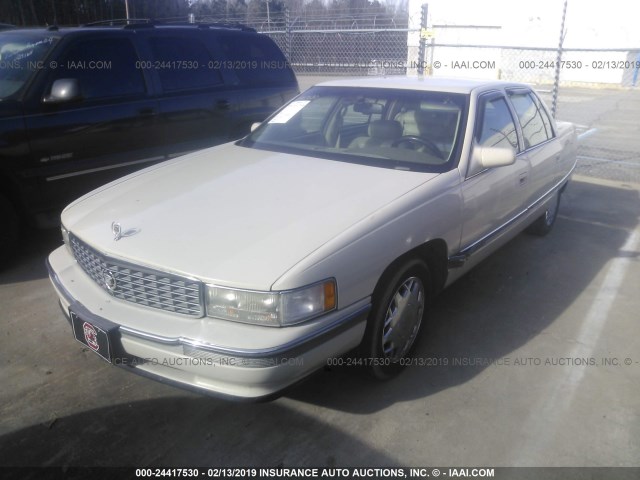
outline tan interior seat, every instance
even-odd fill
[[[370,122],[368,129],[368,136],[357,137],[350,143],[349,148],[361,148],[375,146],[390,146],[394,141],[402,136],[402,127],[399,121],[392,120],[378,120]]]
[[[418,136],[436,142],[441,142],[446,143],[451,141],[454,135],[457,116],[448,112],[442,112],[418,109],[399,112],[394,119],[402,125],[402,136]]]

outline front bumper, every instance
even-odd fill
[[[183,388],[210,394],[237,399],[258,400],[270,397],[325,365],[328,358],[339,356],[356,347],[363,337],[368,313],[371,307],[369,298],[310,322],[292,327],[276,328],[239,324],[207,317],[191,318],[133,304],[112,297],[91,280],[78,265],[63,245],[52,253],[47,260],[49,275],[68,321],[70,310],[84,320],[109,332],[112,347],[111,362],[132,372]]]

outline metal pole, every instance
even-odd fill
[[[129,4],[128,0],[125,0],[126,20],[127,18],[127,21],[130,17],[129,8]]]
[[[290,11],[288,7],[285,10],[285,49],[286,47],[285,56],[290,63],[292,61],[291,54],[292,43],[291,34],[291,26]]]
[[[567,6],[568,0],[565,0],[563,10],[561,25],[560,34],[559,44],[557,54],[554,83],[552,97],[552,116],[556,119],[557,103],[559,86],[561,65],[561,61],[563,49],[563,45],[565,34],[565,28],[564,30],[566,16]]]
[[[268,30],[271,31],[270,22],[270,8],[269,6],[270,0],[266,0],[267,12],[267,16]]]
[[[421,28],[419,44],[418,51],[418,60],[417,73],[420,77],[424,75],[425,49],[426,50],[425,46],[426,40],[423,34],[427,27],[427,22],[428,4],[423,4],[421,11],[421,22],[420,24]]]

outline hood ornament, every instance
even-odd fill
[[[114,236],[114,241],[119,241],[122,236],[122,231],[121,224],[116,222],[112,222],[111,227],[112,232]]]
[[[117,241],[124,237],[132,236],[140,232],[140,229],[136,228],[130,229],[123,231],[121,224],[117,222],[112,222],[111,226],[111,230],[114,237],[114,241]]]

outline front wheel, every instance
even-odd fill
[[[557,217],[560,203],[561,192],[557,191],[549,202],[544,213],[537,219],[526,229],[527,233],[539,236],[547,235],[552,229]]]
[[[411,259],[394,270],[377,288],[373,298],[373,306],[361,348],[364,363],[374,377],[382,380],[391,378],[400,372],[414,348],[424,319],[426,306],[431,290],[429,268],[421,259]]]

